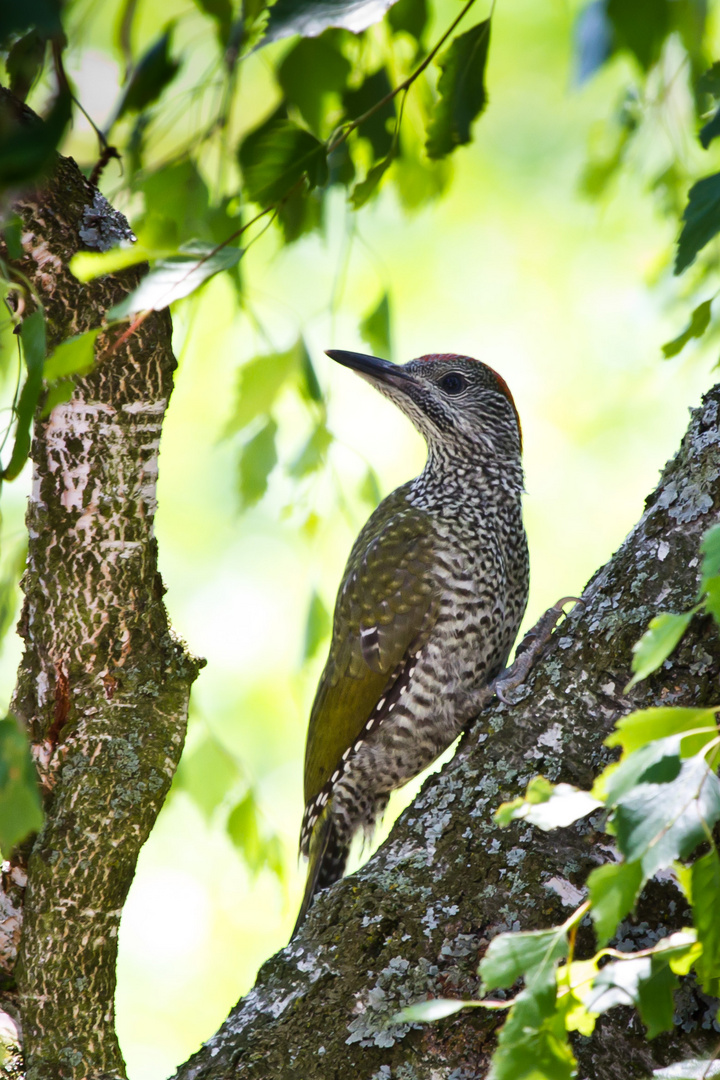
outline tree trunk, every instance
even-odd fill
[[[402,1007],[430,996],[477,997],[477,965],[491,937],[506,930],[545,928],[563,921],[581,900],[588,871],[609,859],[611,840],[602,833],[602,813],[566,829],[545,833],[521,823],[502,830],[492,820],[497,805],[522,793],[535,774],[588,787],[609,756],[602,743],[618,718],[635,708],[662,703],[695,707],[719,703],[720,648],[717,629],[709,618],[695,618],[679,649],[656,675],[625,696],[632,646],[658,611],[688,609],[696,599],[700,539],[720,507],[720,386],[714,387],[696,412],[676,458],[668,465],[642,519],[610,562],[592,580],[567,621],[558,629],[514,708],[498,703],[485,711],[465,736],[452,762],[430,780],[396,825],[388,841],[359,872],[322,894],[295,941],[262,966],[255,988],[235,1008],[217,1034],[177,1072],[177,1080],[282,1080],[293,1077],[309,1080],[479,1080],[486,1076],[499,1016],[477,1010],[430,1025],[396,1024],[391,1019]],[[649,1076],[653,1067],[711,1052],[717,1044],[716,1005],[686,979],[678,995],[674,1031],[646,1043],[641,1023],[630,1009],[615,1009],[601,1019],[592,1038],[575,1038],[580,1078],[599,1080]],[[689,915],[680,891],[666,876],[645,887],[636,917],[621,924],[617,940],[642,948],[687,922]],[[592,931],[586,925],[579,938],[579,950],[593,951]]]
[[[153,529],[160,434],[176,364],[171,349],[171,319],[165,310],[148,318],[116,352],[107,351],[121,333],[116,327],[97,338],[95,370],[78,382],[71,400],[35,422],[32,446],[33,480],[27,515],[29,546],[20,633],[26,644],[11,709],[28,728],[44,799],[46,822],[27,855],[5,874],[3,968],[14,973],[25,1054],[28,1078],[125,1077],[125,1068],[113,1025],[118,924],[139,854],[165,798],[184,743],[189,691],[200,665],[171,633],[165,609]],[[45,310],[50,348],[68,336],[101,326],[105,311],[139,282],[138,268],[81,285],[68,270],[69,259],[79,250],[104,250],[132,237],[126,220],[87,182],[71,159],[60,159],[51,179],[40,191],[20,199],[14,206],[22,221],[23,256],[15,261],[0,251],[13,273],[25,275]]]

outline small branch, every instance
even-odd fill
[[[421,74],[425,71],[449,37],[473,6],[476,0],[468,0],[461,11],[425,58],[410,75],[363,114],[345,128],[335,141],[330,144],[327,150],[328,155],[344,142],[353,131],[402,92],[409,89]]]

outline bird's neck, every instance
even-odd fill
[[[483,502],[506,501],[510,499],[519,503],[524,487],[523,469],[519,455],[499,455],[486,449],[473,446],[471,454],[430,443],[426,465],[422,472],[411,485],[411,497],[422,502],[429,500],[457,504],[458,500],[471,502],[480,498]]]

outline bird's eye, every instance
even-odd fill
[[[450,372],[440,379],[438,385],[444,391],[449,394],[460,394],[467,386],[467,380],[462,374],[455,372]]]

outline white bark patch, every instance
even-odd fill
[[[128,414],[136,414],[141,413],[162,416],[167,406],[167,398],[162,398],[155,401],[138,401],[122,405],[122,411]]]
[[[37,699],[39,708],[43,708],[46,702],[49,688],[49,679],[46,670],[41,670],[37,677],[36,683],[37,689]]]
[[[90,405],[78,399],[57,406],[52,412],[46,430],[46,437],[48,448],[48,468],[53,475],[60,469],[64,489],[60,496],[61,505],[68,511],[83,509],[83,497],[90,473],[90,462],[96,457],[95,442],[97,437],[98,419],[101,414],[114,415],[115,410],[108,406],[96,404]],[[80,454],[68,447],[70,440],[80,440],[82,449]],[[122,430],[114,424],[116,440],[122,440]]]
[[[570,882],[563,878],[555,876],[544,882],[544,887],[553,891],[558,895],[565,906],[576,908],[584,899],[584,892],[576,887]]]
[[[548,730],[539,736],[537,743],[540,746],[546,746],[556,751],[562,750],[562,743],[561,739],[562,733],[562,726],[558,723],[554,723]]]
[[[37,276],[41,284],[48,292],[52,293],[56,276],[63,271],[63,261],[50,250],[47,241],[43,240],[35,245],[36,234],[29,231],[22,233],[21,241],[24,248],[32,257],[37,265]]]

